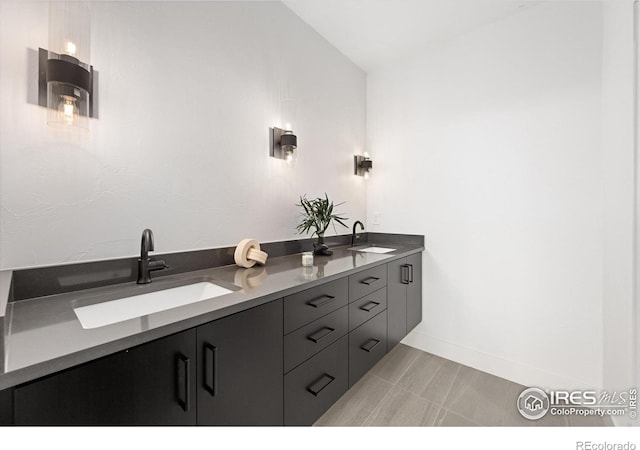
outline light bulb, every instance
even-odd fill
[[[364,152],[364,153],[363,155],[366,160],[367,158],[368,160],[369,156],[368,152]]]
[[[287,122],[288,123],[285,123],[284,128],[287,132],[288,131],[292,130],[292,126],[291,123]]]
[[[68,125],[73,125],[75,118],[78,114],[78,111],[76,106],[76,102],[75,98],[66,95],[62,97],[62,101],[60,102],[58,110],[62,113],[63,122]]]
[[[73,56],[75,56],[76,52],[76,46],[73,42],[69,41],[66,41],[65,44],[65,52],[70,55]]]
[[[369,175],[369,171],[365,171],[364,174],[364,180],[367,181],[368,181],[370,176]]]
[[[287,164],[292,164],[294,158],[293,157],[293,153],[294,152],[290,151],[286,153],[285,161],[286,159]]]

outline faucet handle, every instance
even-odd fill
[[[170,268],[166,263],[164,260],[150,260],[148,266],[148,270],[153,271],[157,270],[170,269]]]

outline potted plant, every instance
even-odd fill
[[[344,222],[347,218],[334,213],[334,205],[325,192],[325,198],[319,197],[311,200],[306,198],[306,194],[300,198],[300,203],[295,205],[302,207],[301,220],[297,227],[299,234],[306,233],[313,229],[312,238],[315,234],[319,239],[314,246],[314,255],[330,255],[333,253],[324,242],[324,235],[328,227],[333,224],[335,230],[335,222],[345,227],[348,227]],[[335,205],[339,206],[345,202]]]

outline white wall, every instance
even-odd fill
[[[636,250],[634,256],[635,270],[634,299],[633,303],[635,315],[634,332],[634,353],[635,359],[634,386],[640,386],[640,332],[638,329],[640,326],[640,222],[640,133],[640,41],[637,37],[640,31],[640,1],[636,0],[634,2],[635,18],[634,22],[635,46],[635,78],[634,82],[635,100],[635,107],[634,111],[635,119],[634,141],[636,164],[635,180],[636,186],[635,235]],[[636,424],[640,425],[640,417],[636,417]]]
[[[595,2],[549,2],[429,48],[368,75],[368,144],[375,166],[368,193],[368,217],[380,212],[380,225],[371,229],[425,234],[423,323],[405,339],[408,344],[527,385],[575,388],[602,385],[603,233],[603,154],[601,150],[602,6]]]
[[[634,333],[635,323],[633,299],[634,255],[634,191],[635,187],[634,164],[634,16],[632,0],[610,0],[603,3],[603,130],[602,141],[605,203],[604,230],[604,250],[603,341],[603,386],[609,390],[622,390],[636,385],[634,378]]]
[[[157,251],[166,252],[231,245],[248,236],[264,241],[295,238],[298,195],[328,195],[336,201],[347,201],[340,210],[354,220],[364,218],[366,205],[364,181],[352,175],[352,154],[364,147],[366,119],[366,76],[359,69],[279,2],[92,2],[92,63],[99,72],[99,120],[92,120],[90,133],[67,136],[46,124],[46,109],[26,102],[38,68],[29,62],[28,50],[48,46],[48,4],[44,2],[3,0],[0,9],[0,265],[2,269],[129,256],[137,254],[142,228],[154,229]],[[289,121],[281,116],[294,110],[292,124],[299,140],[299,158],[294,168],[268,156],[268,128]]]

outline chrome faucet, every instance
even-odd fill
[[[362,232],[363,231],[365,230],[364,226],[362,222],[360,221],[356,221],[353,225],[351,240],[351,247],[354,247],[356,241],[361,236],[356,234],[356,228],[359,223]]]
[[[164,260],[151,260],[148,255],[148,252],[154,251],[154,241],[153,232],[149,229],[145,229],[142,234],[141,245],[141,252],[140,257],[138,260],[138,275],[137,284],[146,284],[151,283],[150,271],[166,269],[169,268],[166,264]]]

